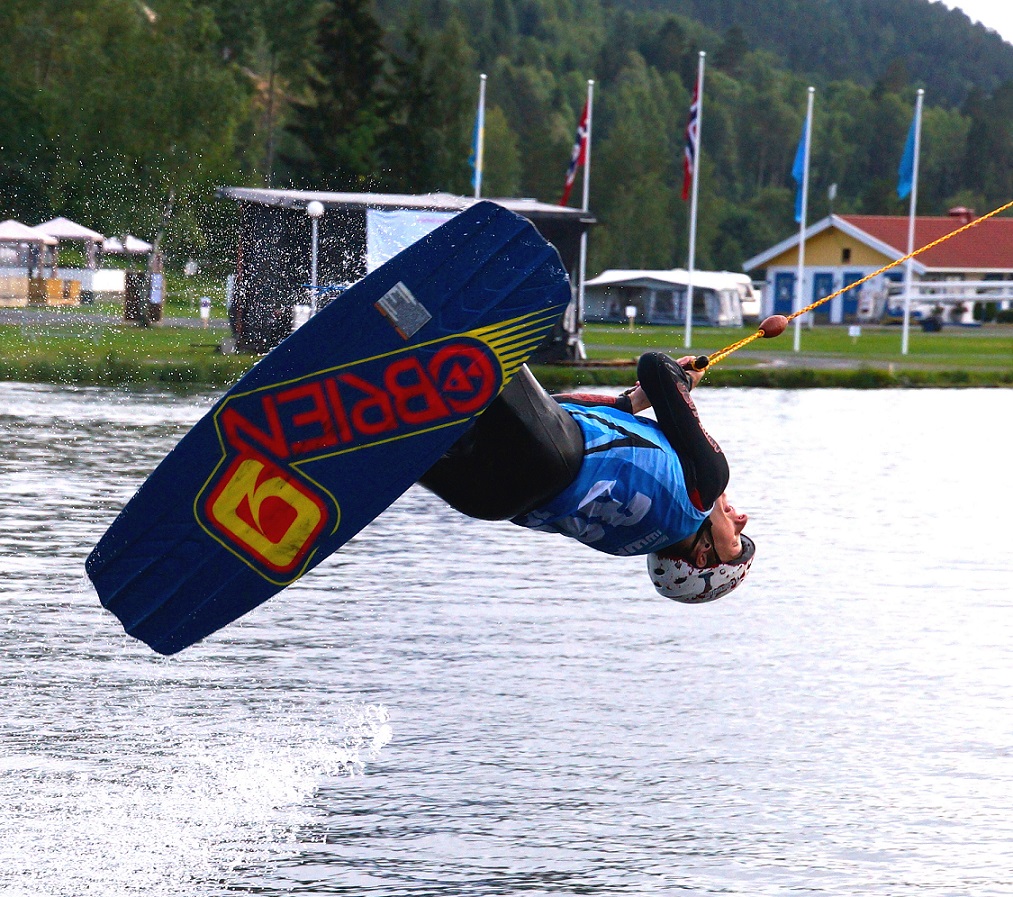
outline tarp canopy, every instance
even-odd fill
[[[53,238],[34,228],[12,219],[8,219],[0,223],[0,242],[55,245],[57,241]]]
[[[668,269],[656,270],[634,269],[611,269],[594,278],[586,281],[585,287],[630,286],[656,287],[663,286],[688,286],[691,276],[687,269]],[[749,279],[746,275],[729,272],[717,272],[697,270],[692,273],[692,282],[695,287],[714,289],[728,289],[739,283],[748,283]]]
[[[108,238],[103,241],[103,252],[113,254],[142,254],[150,252],[153,247],[150,243],[130,235],[123,238],[113,237]]]
[[[84,226],[64,217],[58,217],[37,225],[37,229],[58,240],[79,241],[98,243],[104,240],[104,236],[98,232]]]
[[[239,203],[240,218],[234,298],[230,306],[230,323],[241,351],[267,351],[291,333],[295,305],[305,301],[314,253],[308,208],[313,201],[323,205],[325,213],[318,221],[317,284],[331,286],[354,283],[386,257],[450,217],[473,206],[479,199],[442,193],[412,194],[344,193],[220,187],[216,195]],[[499,198],[492,201],[529,220],[559,252],[565,269],[575,278],[579,267],[581,239],[596,221],[590,212],[526,199]],[[576,357],[579,340],[576,314],[562,315],[549,341],[533,356],[536,361]]]

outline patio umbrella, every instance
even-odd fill
[[[57,240],[34,228],[12,219],[0,222],[0,242],[36,244],[55,245]]]
[[[125,238],[111,237],[104,240],[103,245],[103,251],[107,253],[118,254],[143,254],[151,251],[153,247],[150,243],[128,234]]]
[[[38,230],[58,240],[79,241],[99,243],[104,240],[103,235],[93,230],[64,217],[58,217],[36,226]]]

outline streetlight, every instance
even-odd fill
[[[317,310],[317,269],[318,247],[318,224],[325,211],[322,202],[314,200],[308,203],[306,207],[306,213],[311,222],[311,256],[310,279],[310,312],[313,316]]]

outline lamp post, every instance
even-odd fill
[[[318,248],[318,229],[319,219],[324,215],[324,207],[321,202],[314,200],[307,204],[306,213],[311,222],[311,253],[310,276],[310,312],[313,316],[317,310],[317,270]]]

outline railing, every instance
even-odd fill
[[[969,302],[1013,302],[1013,281],[918,281],[911,284],[911,301],[921,303],[957,304]],[[897,284],[890,289],[891,299],[903,298],[904,292],[903,284]]]

